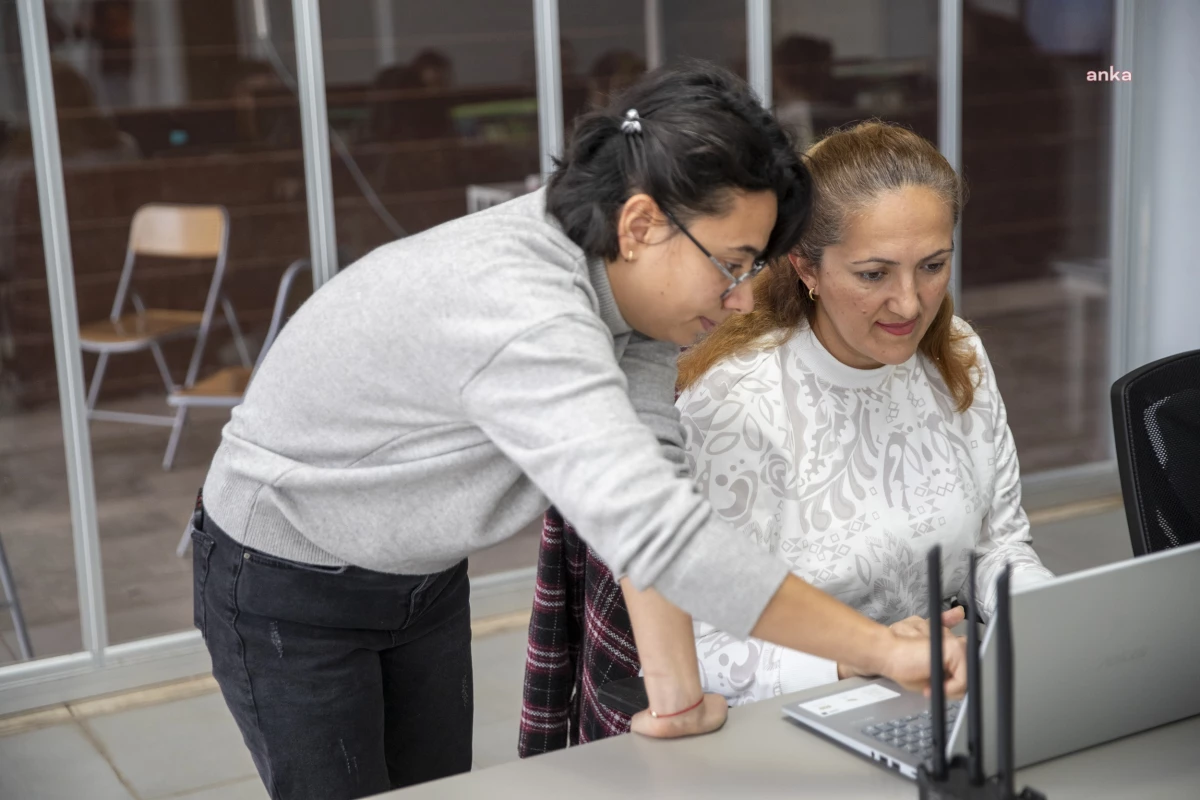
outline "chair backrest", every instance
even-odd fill
[[[215,261],[213,273],[205,299],[201,337],[197,341],[201,350],[217,304],[225,269],[229,231],[228,211],[221,205],[193,205],[150,203],[139,207],[132,219],[125,260],[110,315],[114,322],[123,314],[132,289],[134,268],[138,255],[180,258],[211,258]],[[134,291],[135,305],[138,300]]]
[[[1119,472],[1134,555],[1141,555],[1200,541],[1200,350],[1174,355],[1135,370],[1113,383],[1111,398]]]
[[[135,213],[131,225],[128,249],[139,255],[182,258],[217,258],[222,254],[227,240],[228,216],[226,209],[218,205],[186,205],[153,203],[141,206]]]

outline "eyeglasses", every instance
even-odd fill
[[[735,276],[732,271],[738,267],[720,261],[714,256],[668,211],[660,207],[667,219],[679,229],[710,261],[730,283],[721,296],[722,302],[743,282],[759,275],[767,267],[767,261],[760,259],[756,259],[745,273]]]

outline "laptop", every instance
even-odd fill
[[[1055,578],[1047,583],[1014,590],[1011,595],[1014,680],[1014,768],[1020,768],[1200,713],[1200,639],[1192,631],[1200,612],[1200,593],[1194,580],[1200,573],[1200,543]],[[918,767],[933,754],[928,701],[919,693],[906,691],[890,680],[854,678],[802,692],[782,710],[789,720],[915,779]],[[990,624],[982,645],[982,705],[985,730],[993,729],[997,716],[997,628]],[[947,756],[967,753],[966,700],[947,704]],[[995,736],[983,736],[984,771],[991,776],[998,771]]]

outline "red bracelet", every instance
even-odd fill
[[[650,712],[652,718],[661,719],[673,717],[685,714],[699,707],[704,701],[704,696],[702,695],[700,699],[692,705],[684,709],[668,714],[659,714],[652,710]]]

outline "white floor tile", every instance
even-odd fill
[[[477,682],[475,690],[475,704],[474,723],[476,727],[512,718],[516,718],[520,715],[523,696],[522,686],[516,683],[502,686],[481,685]]]
[[[476,682],[482,678],[484,683],[491,685],[498,683],[502,685],[513,684],[519,685],[523,682],[527,645],[527,630],[510,631],[482,638],[472,643]]]
[[[15,800],[80,800],[132,800],[132,796],[124,787],[104,757],[98,752],[77,725],[71,723],[0,738],[0,798]]]
[[[193,793],[172,796],[170,800],[269,800],[269,796],[261,781],[257,777],[252,779],[229,784],[220,785]]]
[[[527,634],[525,629],[497,634],[476,640],[473,644],[473,654],[475,697],[475,726],[484,725],[519,716],[522,701]]]
[[[518,760],[519,717],[512,718],[476,727],[474,734],[473,751],[473,764],[480,769],[484,769],[512,761]]]
[[[193,698],[89,719],[84,721],[108,753],[113,763],[143,800],[191,791],[258,775],[240,734],[220,694],[209,694]]]

